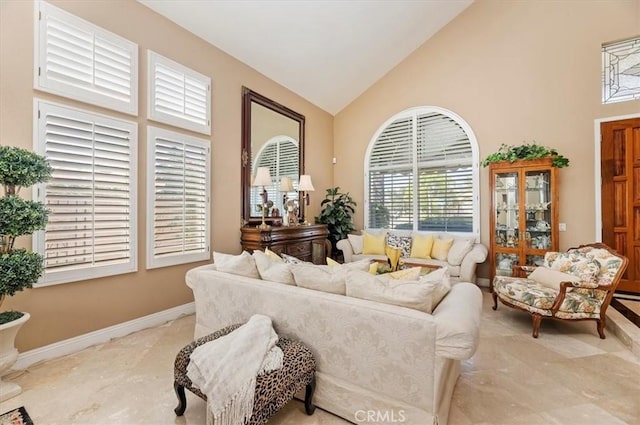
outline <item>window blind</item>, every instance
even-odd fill
[[[38,248],[45,258],[44,283],[58,283],[133,271],[136,269],[135,247],[136,235],[135,229],[136,211],[135,193],[136,183],[135,173],[131,172],[136,162],[137,127],[135,123],[77,110],[37,100],[38,151],[47,157],[53,169],[53,174],[39,195],[49,210],[49,221],[44,233],[37,242]]]
[[[152,220],[149,220],[148,237],[149,242],[147,268],[158,267],[209,259],[209,197],[210,149],[208,140],[192,137],[154,127],[148,127],[149,151],[149,165],[148,188],[150,199],[148,210],[152,213]]]
[[[131,114],[137,115],[137,102],[138,48],[136,44],[66,12],[45,2],[38,2],[38,22],[36,26],[35,46],[37,62],[35,69],[35,88],[70,98]]]
[[[276,136],[265,143],[265,145],[258,151],[255,161],[252,161],[253,167],[252,176],[255,176],[258,167],[269,167],[272,178],[272,186],[266,187],[268,199],[274,201],[274,207],[279,209],[281,214],[283,213],[283,208],[280,190],[280,181],[282,177],[288,177],[292,180],[293,188],[297,191],[299,176],[299,170],[298,166],[299,152],[297,142],[287,136]],[[260,205],[262,200],[261,195],[262,191],[262,187],[251,187],[251,206]],[[260,214],[259,210],[251,213]],[[291,197],[296,199],[297,195]]]
[[[211,82],[210,78],[149,50],[148,54],[149,72],[149,89],[148,116],[154,120],[190,130],[210,135],[211,131],[210,120],[210,90]]]
[[[384,228],[463,232],[473,232],[473,217],[477,207],[475,192],[477,178],[474,172],[474,154],[469,137],[460,124],[452,118],[437,111],[412,110],[401,114],[382,129],[374,140],[367,161],[367,223],[370,228]]]

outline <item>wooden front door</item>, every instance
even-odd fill
[[[633,292],[640,294],[640,118],[601,123],[601,130],[602,139],[601,146],[602,206],[602,241],[629,259],[629,266],[618,288],[619,291]]]

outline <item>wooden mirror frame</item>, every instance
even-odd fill
[[[304,174],[304,158],[305,146],[304,142],[305,128],[305,116],[298,113],[248,88],[243,86],[242,91],[242,136],[241,171],[242,218],[245,224],[249,224],[261,222],[261,216],[252,216],[250,203],[252,175],[251,170],[251,106],[254,102],[262,106],[297,122],[299,127],[298,137],[299,155],[299,175]],[[304,211],[305,207],[304,202],[301,202],[299,216],[304,218]],[[272,217],[274,216],[265,217],[265,221],[281,220],[282,216]]]

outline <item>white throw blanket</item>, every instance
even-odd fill
[[[187,375],[191,380],[207,397],[207,425],[241,425],[252,416],[254,395],[257,375],[282,368],[283,351],[275,345],[278,339],[269,317],[262,315],[253,315],[248,322],[229,334],[197,347],[190,356],[190,362],[187,368]]]

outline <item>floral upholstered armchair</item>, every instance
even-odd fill
[[[533,337],[537,339],[542,318],[550,318],[568,320],[595,320],[600,338],[604,339],[605,317],[606,310],[628,264],[628,259],[618,254],[604,244],[595,243],[570,249],[566,252],[546,252],[542,267],[515,266],[514,271],[519,277],[496,276],[493,281],[491,290],[494,303],[493,309],[497,310],[497,300],[508,306],[529,312],[533,319]]]

